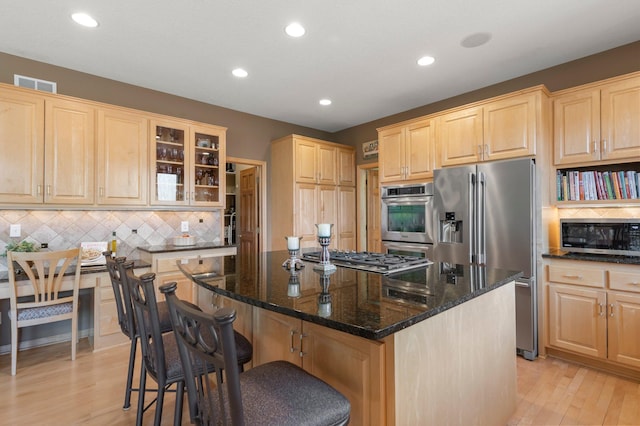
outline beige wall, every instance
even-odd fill
[[[330,140],[332,135],[326,132],[260,117],[184,98],[83,73],[7,54],[0,52],[0,82],[13,84],[15,74],[57,82],[57,92],[61,94],[116,105],[227,127],[227,156],[267,161],[269,156],[269,145],[271,140],[294,133]]]
[[[377,139],[377,133],[376,128],[445,110],[451,108],[518,90],[538,85],[543,84],[552,92],[640,70],[640,40],[633,43],[526,75],[454,97],[376,120],[338,132],[333,135],[333,140],[339,143],[350,144],[356,148],[358,164],[377,162],[376,158],[364,161],[362,154],[362,143]]]

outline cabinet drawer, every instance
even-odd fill
[[[640,272],[620,271],[609,271],[609,286],[611,289],[627,291],[640,293]]]
[[[181,257],[162,259],[156,259],[156,273],[174,272],[179,270],[177,263],[179,261],[182,259],[192,259],[196,257],[191,256],[189,257]]]
[[[569,267],[553,265],[549,265],[548,268],[549,281],[553,282],[578,285],[601,288],[605,288],[605,271],[589,268]]]
[[[199,259],[200,264],[200,268],[204,272],[208,272],[212,270],[220,270],[222,274],[221,268],[224,257],[218,256],[204,257],[192,255],[187,255],[185,256],[160,259],[156,259],[155,264],[155,272],[158,274],[170,272],[179,272],[178,262],[185,260]]]

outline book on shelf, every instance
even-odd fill
[[[586,201],[609,200],[633,200],[640,199],[640,173],[633,170],[624,171],[576,170],[556,170],[556,189],[558,201],[578,201],[582,200]]]

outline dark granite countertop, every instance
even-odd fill
[[[327,276],[313,269],[314,263],[305,261],[305,267],[293,273],[281,266],[288,257],[287,250],[260,254],[254,263],[243,261],[239,256],[226,256],[214,267],[195,260],[178,264],[182,271],[196,283],[215,292],[239,301],[369,339],[378,340],[499,287],[521,276],[520,272],[489,269],[484,267],[459,265],[436,262],[429,266],[389,275],[383,275],[340,267],[333,273]],[[296,298],[291,296],[298,285],[300,295]],[[416,286],[424,293],[415,293],[410,290]]]
[[[640,265],[640,257],[636,256],[630,256],[612,255],[600,254],[578,253],[568,252],[558,249],[550,249],[548,253],[543,253],[542,258],[550,258],[574,260],[585,261],[590,261],[623,264]]]
[[[183,246],[170,244],[158,245],[152,245],[138,246],[137,249],[143,251],[150,253],[155,253],[172,252],[181,251],[200,250],[220,248],[230,247],[234,247],[234,245],[227,245],[211,242],[201,242],[193,245]]]

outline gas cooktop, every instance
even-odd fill
[[[426,258],[414,256],[410,256],[380,253],[330,250],[330,262],[337,266],[345,267],[383,274],[389,274],[426,266],[434,263]],[[313,252],[303,253],[302,258],[308,261],[319,262],[321,251]]]

